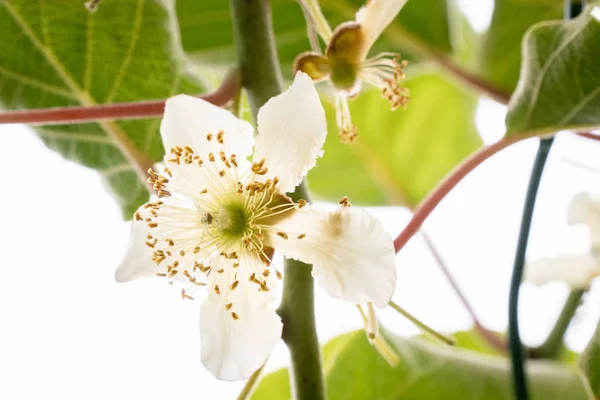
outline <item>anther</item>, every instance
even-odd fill
[[[286,233],[282,232],[277,232],[277,235],[281,237],[286,240],[288,239],[288,235]]]
[[[239,283],[238,279],[237,281],[236,279],[229,287],[232,291],[236,289]]]
[[[232,303],[229,303],[225,305],[225,310],[229,311],[232,307]]]
[[[213,134],[212,133],[208,133],[206,137],[207,141],[211,141],[213,137]]]
[[[298,235],[297,239],[304,239],[302,238],[306,237],[306,234],[303,233],[303,234]]]
[[[232,318],[235,320],[239,320],[239,315],[237,313],[233,312],[231,312]]]

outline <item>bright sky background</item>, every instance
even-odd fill
[[[200,364],[199,301],[181,301],[177,287],[167,286],[163,280],[145,280],[127,284],[116,284],[113,275],[128,242],[128,223],[123,222],[117,207],[96,173],[65,160],[45,147],[27,127],[16,125],[0,126],[0,148],[5,149],[0,165],[5,174],[0,206],[3,211],[0,247],[2,251],[0,290],[0,399],[60,398],[65,399],[161,399],[190,398],[233,399],[244,384],[219,382]],[[424,224],[484,324],[492,329],[506,329],[508,285],[525,189],[536,148],[535,138],[511,147],[482,165],[453,191]],[[600,177],[599,144],[566,134],[560,135],[552,152],[543,181],[527,258],[586,251],[590,243],[584,229],[566,226],[566,212],[571,196],[581,191],[600,192]],[[416,236],[397,258],[399,275],[395,301],[439,330],[447,332],[471,328],[471,321],[437,267],[420,237]],[[525,284],[521,293],[521,331],[526,344],[540,343],[552,325],[568,291],[564,284],[556,282],[539,289]],[[337,335],[360,327],[361,321],[354,306],[329,298],[317,288],[317,322],[322,343]],[[589,294],[566,338],[570,348],[581,350],[589,338],[600,315],[600,294],[597,288]],[[503,133],[504,107],[485,99],[478,110],[477,123],[485,142],[491,143]],[[379,208],[371,210],[381,220],[394,237],[410,218],[408,210]],[[489,21],[490,1],[462,0],[460,5],[469,9],[474,25],[481,30]],[[381,313],[384,323],[404,335],[417,334],[415,327],[387,309]],[[269,361],[269,371],[286,364],[288,355],[281,343]],[[570,159],[590,166],[586,169],[572,165]]]

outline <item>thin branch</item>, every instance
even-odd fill
[[[457,65],[446,56],[441,54],[433,54],[434,60],[447,71],[464,83],[479,90],[487,95],[492,99],[502,104],[508,104],[512,94],[509,92],[495,86],[485,79]]]
[[[164,114],[165,100],[148,101],[108,104],[92,106],[83,106],[25,110],[0,113],[0,124],[15,123],[23,123],[31,125],[49,125],[94,122],[109,120],[141,119],[145,118],[160,117]],[[215,91],[199,97],[218,106],[224,105],[234,98],[241,88],[241,77],[239,71],[232,71],[224,80],[220,87]]]
[[[470,156],[454,168],[452,172],[426,197],[414,211],[412,218],[399,235],[394,240],[395,253],[398,253],[419,229],[425,220],[447,194],[466,176],[475,168],[493,155],[505,148],[517,142],[527,138],[522,136],[505,137],[493,144],[482,148]]]
[[[475,330],[494,348],[502,352],[506,351],[506,343],[493,332],[484,327],[478,319],[474,310],[452,275],[441,255],[428,235],[423,231],[421,231],[422,236],[427,246],[453,290],[463,305],[467,310],[473,319]]]
[[[585,138],[597,141],[600,141],[600,135],[595,134],[588,132],[584,132],[580,133],[577,133],[577,136],[578,135]]]

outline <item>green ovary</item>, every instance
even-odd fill
[[[223,206],[219,212],[217,218],[218,229],[223,235],[235,239],[242,238],[249,226],[249,219],[247,215],[242,202],[238,201],[232,201],[232,202]]]
[[[349,91],[356,86],[358,66],[346,59],[340,57],[330,60],[331,69],[331,73],[330,78],[335,87],[339,89]]]

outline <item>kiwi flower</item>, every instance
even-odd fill
[[[294,71],[302,71],[308,74],[315,82],[329,80],[336,92],[335,99],[336,117],[340,136],[343,142],[350,143],[354,141],[358,133],[352,122],[347,99],[357,96],[363,81],[379,88],[382,92],[383,97],[389,101],[392,111],[399,107],[405,108],[409,101],[409,91],[400,84],[405,77],[403,70],[407,63],[400,60],[399,55],[392,53],[383,53],[367,58],[372,46],[386,28],[395,18],[407,0],[369,0],[356,14],[355,20],[342,23],[332,31],[322,14],[317,0],[299,0],[307,19],[309,30],[315,30],[327,45],[325,54],[321,54],[318,41],[312,40],[313,51],[300,54],[294,62]]]
[[[287,92],[269,100],[258,112],[258,135],[254,144],[252,125],[226,111],[197,98],[181,95],[168,99],[160,129],[165,149],[165,168],[160,172],[149,170],[150,180],[157,195],[136,211],[132,222],[129,248],[116,273],[117,281],[127,281],[148,276],[158,276],[183,285],[181,294],[184,299],[191,299],[202,286],[207,289],[201,308],[201,358],[204,365],[220,380],[237,380],[246,378],[264,362],[281,336],[282,323],[273,306],[274,288],[282,275],[272,263],[275,249],[285,256],[313,264],[313,275],[329,295],[354,303],[372,302],[379,307],[385,307],[394,291],[396,277],[393,242],[380,223],[365,211],[354,207],[345,199],[334,212],[307,204],[304,200],[292,201],[285,193],[293,190],[321,155],[326,133],[325,114],[311,78],[300,72]]]
[[[566,254],[556,257],[540,258],[527,266],[525,280],[538,286],[552,281],[559,280],[566,282],[573,289],[588,289],[593,279],[600,276],[600,199],[595,199],[587,193],[580,193],[572,199],[569,210],[568,223],[575,225],[585,225],[589,231],[591,242],[591,250],[585,253],[573,254]]]

